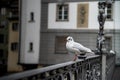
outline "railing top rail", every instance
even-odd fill
[[[93,55],[95,56],[88,56],[85,60],[81,59],[79,59],[75,61],[71,61],[67,62],[54,65],[53,65],[46,67],[38,69],[31,70],[18,73],[6,76],[0,78],[0,80],[15,80],[23,78],[28,77],[42,73],[53,70],[61,68],[67,66],[72,65],[72,64],[84,61],[91,59],[97,58],[101,56],[97,55]]]

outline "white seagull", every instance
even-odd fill
[[[69,53],[71,53],[75,54],[74,62],[77,58],[79,54],[80,55],[85,55],[87,53],[93,53],[91,54],[95,53],[90,50],[92,49],[90,49],[86,47],[85,47],[79,43],[75,42],[73,38],[70,36],[68,36],[67,39],[66,45],[66,49],[67,49]]]
[[[115,54],[115,51],[111,50],[110,49],[110,54]]]

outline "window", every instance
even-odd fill
[[[4,50],[2,49],[0,49],[0,64],[3,64],[4,62],[3,57],[4,59]]]
[[[66,46],[66,40],[67,36],[56,36],[55,41],[55,53],[67,53]]]
[[[29,22],[34,22],[34,12],[30,12],[30,18]]]
[[[59,21],[68,21],[68,4],[63,4],[65,5],[57,5],[57,9],[56,20]]]
[[[32,52],[33,50],[33,43],[31,41],[29,44],[29,51]]]
[[[6,25],[7,24],[5,20],[2,20],[0,23],[0,28],[3,29]]]
[[[1,15],[6,15],[6,8],[4,7],[2,8],[1,9]]]
[[[2,34],[0,34],[0,43],[4,43],[4,35]]]
[[[18,43],[16,41],[15,43],[11,43],[11,51],[18,51]]]
[[[0,29],[3,29],[5,26],[4,25],[0,25]]]
[[[112,49],[112,41],[111,37],[105,37],[105,46],[108,51]]]
[[[108,4],[107,9],[107,20],[112,20],[113,18],[113,4]]]
[[[3,57],[4,50],[2,49],[0,49],[0,57]]]
[[[12,30],[14,31],[18,31],[18,23],[13,23],[12,26]]]

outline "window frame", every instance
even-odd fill
[[[69,4],[57,4],[56,7],[56,21],[69,21]],[[62,9],[60,10],[59,9],[59,7],[62,7]],[[65,15],[65,10],[67,13]],[[60,17],[61,14],[61,18],[60,20],[59,16]],[[65,17],[65,16],[67,16],[66,20]],[[61,13],[60,15],[60,11],[62,12]],[[67,7],[66,9],[64,8]]]
[[[29,45],[29,52],[33,52],[34,50],[34,46],[33,42],[30,42]]]
[[[14,22],[16,23],[12,23],[12,31],[18,31],[19,30],[19,26],[18,22]],[[16,24],[17,24],[17,25],[16,26]]]
[[[29,22],[35,22],[35,13],[34,12],[30,12],[29,16],[30,18],[29,17]]]
[[[66,40],[67,36],[65,35],[61,36],[55,36],[55,54],[67,54],[66,45]],[[59,42],[65,42],[63,43],[62,44],[64,46],[59,45],[62,43]],[[61,38],[61,39],[60,40],[60,38]]]
[[[0,49],[0,58],[2,58],[4,53],[4,49]]]
[[[0,34],[1,38],[0,36],[1,40],[0,38],[0,44],[4,44],[5,42],[5,35],[4,34]]]
[[[11,43],[11,51],[14,51],[12,52],[17,51],[18,51],[19,47],[19,43],[18,42],[15,42]]]
[[[113,4],[109,4],[106,9],[107,18],[105,19],[108,21],[113,21],[113,14],[114,4],[112,3]],[[110,17],[112,18],[108,18],[108,15],[112,16]],[[108,8],[109,5],[111,5],[111,8]],[[108,12],[109,10],[110,12],[111,13]]]

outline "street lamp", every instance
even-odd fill
[[[105,13],[105,9],[108,5],[109,7],[109,4],[111,4],[115,1],[111,0],[107,0],[105,1],[99,2],[98,5],[99,13],[98,17],[99,27],[99,31],[97,39],[97,50],[99,54],[100,52],[100,54],[104,52],[103,50],[106,50],[104,46],[105,46],[104,41],[105,41],[104,34],[104,25],[106,18],[107,15]],[[103,47],[104,47],[104,48],[103,49]]]
[[[103,30],[104,32],[104,24],[106,19],[105,10],[106,6],[106,2],[100,2],[98,3],[99,13],[98,17],[99,27],[99,31],[97,39],[97,47],[98,53],[102,53],[102,49],[104,44],[104,39],[105,41]]]
[[[104,1],[106,2],[99,2],[98,5],[99,13],[98,18],[99,26],[99,30],[97,40],[97,53],[101,54],[102,58],[101,61],[102,59],[102,80],[106,80],[106,52],[107,52],[105,47],[105,43],[104,30],[104,24],[106,19],[105,10],[106,7],[110,5],[108,4],[111,4],[115,1],[109,0]]]

